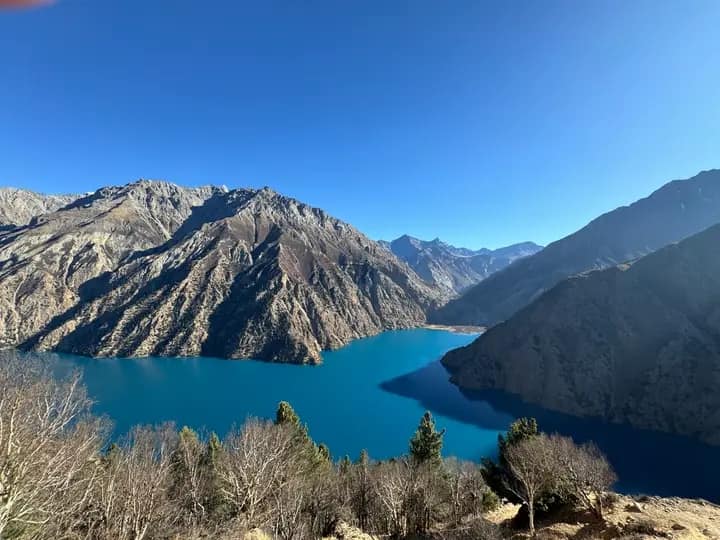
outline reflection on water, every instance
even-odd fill
[[[500,391],[461,391],[449,382],[446,370],[438,361],[409,374],[394,379],[383,384],[383,389],[417,400],[424,407],[460,421],[486,428],[501,429],[503,417],[535,416],[543,431],[568,435],[578,442],[594,441],[604,452],[616,470],[620,479],[617,488],[626,492],[703,498],[720,502],[720,448],[696,442],[691,439],[657,432],[635,429],[625,425],[609,424],[596,419],[580,418],[554,412],[523,402],[516,397]]]

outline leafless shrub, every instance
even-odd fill
[[[507,488],[511,491],[528,507],[529,528],[531,535],[535,535],[535,503],[541,496],[549,491],[555,486],[562,473],[554,451],[554,445],[549,437],[542,434],[525,439],[507,447],[505,451],[506,465],[511,476],[507,481]]]
[[[489,490],[480,469],[476,464],[451,458],[444,461],[448,490],[447,494],[449,505],[449,517],[451,522],[457,525],[468,518],[472,519],[480,517],[484,509],[485,500]]]
[[[172,453],[177,444],[177,432],[170,423],[156,428],[140,427],[134,429],[120,446],[112,447],[103,460],[103,470],[95,497],[100,516],[93,524],[95,537],[103,539],[126,539],[141,540],[151,535],[152,531],[167,531],[178,520],[178,513],[168,501],[167,494],[169,488]]]
[[[667,536],[667,534],[659,530],[659,526],[657,522],[650,518],[640,518],[640,519],[632,521],[625,525],[623,531],[625,534],[634,535],[661,536],[662,537]]]
[[[80,383],[80,375],[76,374],[61,382],[55,382],[46,371],[31,363],[24,365],[14,361],[0,363],[0,503],[0,537],[65,535],[76,526],[76,519],[84,510],[93,488],[96,474],[96,458],[104,440],[105,431],[101,422],[88,416],[90,403]]]
[[[606,458],[594,444],[587,444],[579,447],[570,438],[553,435],[548,440],[553,447],[555,456],[558,461],[559,471],[564,487],[598,518],[603,519],[603,504],[605,492],[610,488],[617,478],[612,468]]]
[[[387,533],[398,536],[405,536],[408,531],[407,500],[412,490],[413,479],[412,474],[412,466],[407,458],[377,464],[373,472],[373,491],[377,499],[379,507],[383,513],[386,524],[385,528]]]
[[[271,423],[255,419],[249,419],[240,431],[232,431],[225,440],[223,458],[219,473],[222,480],[221,490],[226,500],[249,528],[263,526],[269,523],[273,497],[290,482],[298,467],[295,451],[297,438],[290,427],[276,426]]]

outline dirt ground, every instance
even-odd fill
[[[619,495],[611,508],[606,510],[604,522],[599,522],[589,513],[581,510],[569,512],[546,521],[540,520],[537,525],[538,539],[553,539],[602,540],[619,538],[628,539],[662,538],[684,540],[700,540],[713,539],[720,540],[720,506],[701,500],[692,500],[676,498],[644,497],[632,497]],[[519,509],[519,505],[505,504],[487,516],[489,520],[503,527],[504,537],[518,540],[528,538],[528,533],[511,531],[507,526]]]

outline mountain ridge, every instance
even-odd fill
[[[631,263],[586,273],[565,279],[507,320],[497,325],[466,347],[449,352],[442,360],[456,384],[469,389],[501,389],[547,408],[581,416],[594,416],[639,427],[688,435],[720,446],[720,395],[714,390],[720,382],[720,250],[720,224],[706,230],[649,254]]]
[[[97,356],[186,356],[205,355],[309,363],[319,363],[321,351],[388,329],[418,326],[426,321],[425,313],[446,300],[393,255],[349,225],[320,210],[267,189],[184,188],[170,183],[143,180],[123,186],[102,188],[54,212],[38,215],[27,225],[0,234],[0,344]]]
[[[516,260],[533,254],[543,248],[532,242],[521,242],[493,250],[486,248],[475,250],[453,246],[442,241],[438,238],[426,242],[406,234],[392,241],[381,241],[380,243],[411,267],[424,280],[452,295],[456,295],[510,264]]]
[[[576,232],[550,244],[541,251],[523,259],[492,275],[430,315],[430,322],[441,324],[493,325],[506,319],[564,278],[590,270],[604,268],[638,258],[664,246],[692,235],[720,221],[720,169],[703,171],[690,179],[670,181],[645,198],[601,215]]]

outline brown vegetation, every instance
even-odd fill
[[[77,374],[59,382],[35,364],[9,361],[0,365],[0,538],[18,540],[80,539],[99,540],[276,538],[283,540],[314,538],[364,538],[492,539],[518,535],[516,510],[526,511],[531,535],[535,532],[536,509],[543,510],[537,532],[547,534],[549,516],[560,524],[559,507],[576,522],[586,522],[586,530],[605,538],[649,533],[649,522],[660,524],[652,530],[667,530],[659,512],[644,514],[641,503],[635,503],[638,515],[619,522],[618,497],[610,498],[607,492],[615,477],[607,461],[594,446],[577,446],[568,438],[539,433],[533,420],[520,419],[500,441],[499,462],[479,465],[441,457],[443,430],[437,430],[429,412],[423,417],[409,444],[408,455],[385,461],[372,461],[364,451],[354,463],[348,457],[333,463],[325,446],[315,444],[288,403],[280,403],[275,423],[252,418],[221,440],[216,435],[200,436],[187,427],[178,432],[172,424],[136,428],[116,444],[108,444],[106,423],[88,413],[90,404]],[[699,523],[689,520],[674,524],[670,536],[700,529]],[[504,504],[501,512],[488,513],[501,503],[489,485],[520,506]]]

